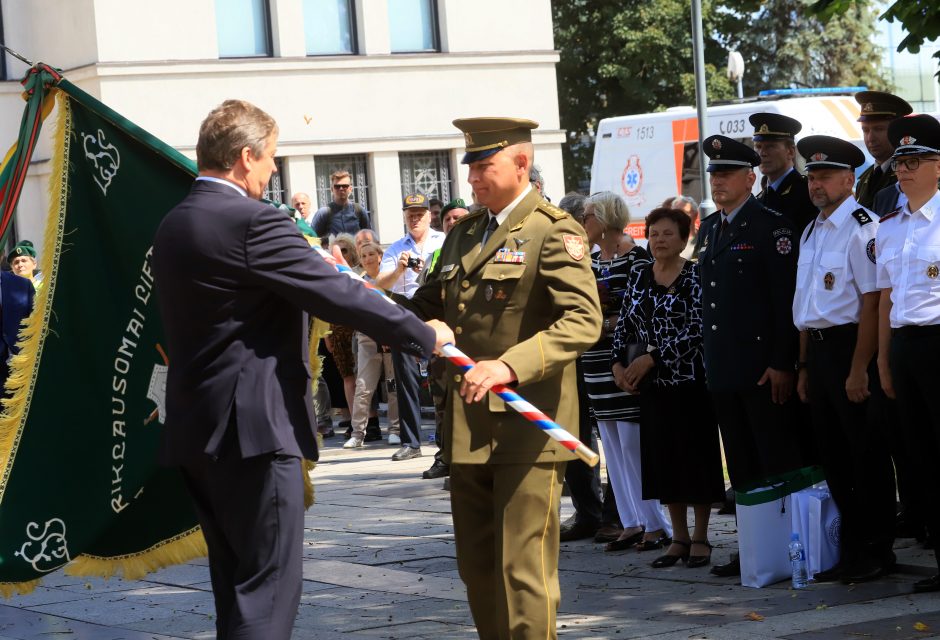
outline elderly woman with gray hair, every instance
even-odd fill
[[[599,341],[581,356],[590,401],[601,433],[610,481],[613,487],[623,528],[619,538],[607,545],[606,550],[613,551],[636,547],[640,550],[661,549],[670,537],[670,526],[658,501],[642,499],[639,422],[641,417],[639,397],[619,388],[614,380],[610,366],[613,333],[617,325],[625,291],[633,269],[649,264],[649,254],[623,233],[630,219],[628,209],[624,200],[612,192],[600,192],[589,197],[584,206],[584,227],[590,244],[599,248],[591,256],[604,318],[602,335]]]

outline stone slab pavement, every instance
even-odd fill
[[[424,446],[424,458],[392,463],[393,448],[380,441],[357,450],[342,450],[339,436],[327,441],[319,467],[312,472],[318,501],[306,514],[303,595],[293,637],[298,640],[455,639],[476,637],[456,565],[448,495],[440,480],[421,480],[420,473],[430,465],[434,448]],[[866,638],[902,640],[940,637],[940,594],[912,595],[911,583],[931,572],[932,555],[908,539],[896,544],[900,571],[887,578],[864,585],[813,584],[807,590],[793,591],[786,582],[763,589],[742,588],[730,579],[715,578],[705,569],[674,568],[655,570],[648,565],[658,552],[605,553],[602,546],[586,541],[563,544],[560,563],[563,600],[558,620],[561,639],[749,640],[826,640]],[[140,581],[68,577],[60,572],[51,573],[34,593],[0,602],[0,640],[147,640],[214,638],[214,610],[206,561],[201,560],[157,572]],[[715,562],[725,562],[736,544],[735,522],[732,516],[714,516],[711,531]],[[563,519],[573,513],[569,498],[563,498]]]

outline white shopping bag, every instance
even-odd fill
[[[791,571],[788,553],[791,530],[791,496],[787,495],[767,502],[750,506],[743,505],[739,502],[736,508],[741,572],[741,582],[743,586],[758,588],[791,578]],[[762,488],[753,492],[766,491]]]
[[[840,540],[841,518],[837,507],[827,487],[823,487],[808,488],[793,494],[792,522],[793,530],[799,534],[805,549],[808,574],[811,578],[815,574],[833,567],[840,559]]]

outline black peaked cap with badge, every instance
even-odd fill
[[[540,125],[536,122],[528,119],[499,117],[456,118],[452,124],[464,133],[465,141],[465,154],[462,159],[462,164],[468,164],[481,160],[494,154],[511,145],[526,142],[531,142],[531,131]]]
[[[753,140],[756,142],[761,141],[784,140],[794,141],[796,134],[801,131],[802,125],[798,120],[781,114],[768,112],[753,113],[749,118],[749,122],[754,126]]]
[[[760,164],[760,157],[752,148],[734,139],[721,135],[713,135],[703,140],[703,151],[709,157],[708,172],[726,171],[743,168],[751,168]]]
[[[933,116],[924,114],[894,119],[889,125],[888,136],[891,143],[895,148],[894,157],[919,154],[940,154],[940,123]]]
[[[797,149],[806,161],[806,170],[821,169],[838,169],[853,170],[865,163],[865,156],[859,148],[850,142],[827,135],[812,135],[801,139],[797,144]]]
[[[875,91],[863,91],[855,94],[854,98],[860,106],[860,115],[857,121],[864,122],[887,119],[891,120],[913,113],[913,107],[903,99],[890,93]]]

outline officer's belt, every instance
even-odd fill
[[[858,326],[855,322],[821,329],[809,329],[808,332],[810,337],[813,341],[820,342],[831,340],[850,334],[857,333]]]

